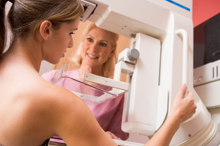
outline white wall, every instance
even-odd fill
[[[4,52],[7,50],[8,50],[10,43],[11,37],[12,35],[10,29],[8,27],[8,22],[6,21],[5,20],[6,24],[6,31],[7,35],[6,40],[7,40]],[[9,2],[7,2],[5,8],[5,12],[6,10],[5,15],[7,15],[10,8],[12,4]]]
[[[49,71],[50,71],[52,64],[46,61],[42,61],[39,73],[41,75]]]

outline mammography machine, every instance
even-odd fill
[[[211,115],[195,90],[193,84],[193,34],[192,11],[192,0],[106,0],[83,0],[81,1],[85,8],[85,13],[81,19],[83,21],[88,20],[94,22],[99,27],[132,38],[129,49],[125,49],[119,56],[115,71],[114,80],[120,82],[121,73],[126,73],[129,86],[128,93],[126,91],[122,127],[125,132],[141,134],[151,136],[160,128],[169,113],[173,99],[177,93],[179,88],[183,83],[187,83],[187,90],[192,91],[194,95],[197,110],[192,118],[183,123],[173,138],[170,145],[203,146],[201,145],[214,146],[219,145],[220,139],[220,135],[218,129],[218,124],[212,120]],[[100,81],[101,84],[110,85],[107,83]],[[115,87],[114,82],[110,86]],[[96,82],[96,79],[89,80]],[[200,88],[200,92],[205,91]],[[219,100],[216,99],[219,105]]]

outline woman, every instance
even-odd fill
[[[0,61],[0,94],[0,119],[1,123],[0,130],[0,145],[9,146],[34,146],[41,145],[49,138],[54,135],[58,135],[70,146],[76,145],[83,146],[83,145],[100,146],[116,145],[100,126],[85,103],[71,92],[63,88],[54,85],[44,80],[38,73],[42,59],[51,63],[56,64],[63,55],[67,47],[72,47],[73,43],[71,35],[77,30],[80,17],[83,13],[83,9],[78,0],[14,0],[8,16],[10,26],[13,34],[13,38],[9,50],[2,54],[5,42],[4,23],[4,8],[7,0],[0,1],[1,6],[0,11],[1,16],[0,26],[1,30],[0,41],[1,56]],[[163,126],[156,134],[146,145],[168,145],[174,134],[182,123],[193,115],[196,107],[193,101],[193,96],[191,91],[186,98],[183,98],[187,86],[183,86],[180,90],[175,100],[173,108],[168,118]]]
[[[74,70],[64,73],[70,75],[76,79],[81,80],[85,72],[91,73],[100,76],[109,77],[113,75],[115,61],[116,57],[115,52],[116,47],[118,38],[117,34],[107,31],[97,27],[94,23],[90,23],[86,28],[83,34],[82,41],[79,48],[77,55],[75,59],[75,63],[77,64],[79,69]],[[107,101],[101,104],[93,104],[86,102],[88,106],[96,118],[98,122],[103,129],[111,138],[116,139],[120,139],[125,140],[128,138],[128,134],[122,131],[121,128],[122,114],[124,98],[122,95],[118,97]],[[91,90],[90,94],[94,94],[97,90],[84,86],[81,84],[67,78],[62,78],[55,84],[62,87],[63,87],[72,91],[76,91],[82,93],[83,90],[80,88],[84,88],[89,95],[88,90]],[[49,72],[42,75],[47,81],[51,82],[52,78],[56,72],[55,70]],[[98,85],[98,87],[107,90],[111,90],[111,88],[109,87]],[[96,96],[97,94],[99,94],[97,91]]]

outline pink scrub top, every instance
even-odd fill
[[[89,102],[85,102],[92,112],[98,122],[103,129],[105,131],[109,131],[116,135],[116,136],[122,138],[120,139],[125,140],[128,138],[129,134],[122,131],[121,128],[122,115],[123,109],[124,99],[124,95],[122,95],[115,98],[111,99],[99,104],[92,104]],[[69,90],[74,91],[81,93],[83,93],[82,90],[85,90],[91,94],[97,96],[101,93],[97,90],[90,87],[89,88],[82,84],[71,79],[67,78],[62,78],[55,84],[58,86],[65,88]],[[46,73],[41,76],[46,80],[50,82],[57,70],[53,70],[51,71]],[[70,71],[66,71],[65,74],[66,75],[70,76],[78,80],[80,80],[78,72],[78,69]],[[100,85],[97,87],[107,90],[111,90],[111,87],[103,86],[104,85]]]

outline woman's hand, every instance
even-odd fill
[[[111,139],[115,139],[120,140],[122,139],[120,138],[116,136],[114,136],[116,135],[110,132],[111,131],[106,131],[106,133],[109,137],[110,136]]]
[[[192,92],[188,91],[187,95],[185,98],[185,93],[187,88],[185,84],[179,89],[179,91],[174,100],[171,108],[170,117],[174,118],[175,121],[179,122],[179,124],[180,124],[187,120],[187,119],[191,118],[196,111],[197,106],[196,105],[194,102],[194,97]]]
[[[186,97],[185,98],[186,87],[185,83],[179,90],[174,100],[173,101],[170,113],[167,119],[160,129],[156,132],[156,133],[148,142],[145,146],[153,146],[157,145],[164,146],[169,146],[171,140],[181,124],[182,123],[193,116],[193,115],[196,111],[197,106],[196,105],[194,102],[193,92],[188,92]]]

